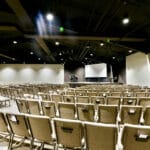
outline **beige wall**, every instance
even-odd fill
[[[63,84],[64,82],[64,67],[63,65],[55,64],[1,64],[0,67],[0,82],[10,83],[17,83],[15,82],[22,83],[50,83]]]
[[[134,54],[133,54],[126,57],[126,76],[127,84],[141,85],[146,86],[144,85],[149,86],[150,86],[150,66],[148,58],[148,55],[144,54],[146,53],[139,52]]]

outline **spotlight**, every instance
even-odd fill
[[[54,17],[52,13],[51,15],[50,13],[46,15],[46,17],[48,21],[52,21]]]
[[[55,45],[59,46],[57,45],[61,44],[57,41],[55,43]]]
[[[104,43],[100,43],[100,46],[104,46]]]
[[[18,42],[17,41],[13,41],[13,44],[17,44]]]
[[[124,18],[122,21],[123,24],[128,24],[130,22],[129,18]]]

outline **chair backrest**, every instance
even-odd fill
[[[46,93],[39,93],[37,94],[41,97],[42,101],[47,101],[45,100],[50,101],[51,101],[51,99],[50,94]]]
[[[144,118],[144,125],[150,125],[150,106],[146,106],[148,107],[145,107],[143,118]]]
[[[63,103],[65,102],[61,103],[62,102],[58,103],[58,109],[60,118],[71,119],[75,119],[75,104],[73,103]]]
[[[55,118],[54,122],[56,133],[57,144],[61,144],[65,147],[72,148],[78,147],[82,147],[82,143],[83,133],[82,123],[80,121],[76,120],[59,119],[57,119]]]
[[[53,94],[51,95],[51,99],[54,103],[55,101],[56,106],[56,108],[58,104],[56,103],[61,102],[62,102],[63,98],[63,96],[59,94]]]
[[[3,112],[0,112],[0,134],[2,132],[6,133],[5,132],[7,133],[8,131],[7,122],[5,118],[5,116]]]
[[[75,103],[75,96],[73,95],[63,95],[63,101],[69,103]]]
[[[76,103],[89,103],[89,97],[87,96],[76,96]]]
[[[26,99],[16,99],[17,106],[20,113],[29,113],[29,110],[27,104]]]
[[[150,106],[150,97],[141,97],[139,98],[138,99],[138,105],[143,106],[143,107]]]
[[[122,96],[122,92],[110,92],[110,96],[114,96],[121,97]]]
[[[105,104],[105,98],[101,96],[91,96],[91,103],[94,104]]]
[[[55,102],[45,101],[41,101],[41,103],[43,115],[47,116],[51,118],[55,117],[56,115],[56,113]]]
[[[28,129],[27,122],[24,114],[18,114],[6,113],[6,116],[11,129],[13,133],[13,134],[24,137],[30,137],[30,135]]]
[[[41,111],[40,107],[39,100],[27,100],[27,104],[29,109],[29,113],[31,114],[40,115],[41,113]]]
[[[123,150],[149,150],[150,148],[150,142],[149,138],[150,132],[150,127],[148,126],[131,125],[125,125],[123,129],[123,131],[121,141],[123,146]]]
[[[101,124],[93,123],[89,123],[85,122],[85,127],[86,141],[87,149],[90,150],[115,150],[115,148],[117,141],[118,134],[117,133],[117,127],[115,125]]]
[[[120,105],[121,97],[116,96],[118,97],[114,96],[108,96],[106,99],[106,103],[109,105],[118,105],[119,106]]]
[[[98,108],[98,122],[105,123],[111,123],[115,124],[117,120],[118,110],[118,106],[116,105],[99,105]]]
[[[123,97],[133,97],[134,95],[134,93],[130,91],[124,91],[123,93]]]
[[[86,121],[94,121],[95,112],[94,105],[95,104],[90,104],[78,103],[77,105],[76,103],[77,111],[77,117],[79,120]]]
[[[122,104],[123,105],[136,105],[137,103],[137,98],[135,97],[123,97]]]
[[[146,97],[147,96],[147,92],[135,92],[136,97]]]
[[[31,130],[32,137],[35,139],[39,140],[40,142],[44,142],[51,143],[52,141],[52,128],[49,117],[45,116],[31,115],[27,115],[28,123],[29,121],[29,126]]]
[[[140,120],[142,111],[142,107],[140,106],[129,106],[125,105],[127,106],[123,105],[125,106],[121,106],[120,115],[121,120],[121,124],[129,123],[130,124],[140,124]]]

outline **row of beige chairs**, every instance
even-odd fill
[[[28,100],[16,100],[18,108],[20,113],[27,113],[37,115],[44,115],[50,117],[50,118],[57,117],[69,119],[76,119],[84,121],[88,121],[106,123],[118,123],[125,124],[123,123],[137,124],[141,124],[150,125],[150,106],[142,107],[143,106],[125,105],[121,105],[120,109],[117,105],[105,105],[101,104],[97,105],[91,104],[82,103],[78,103],[74,104],[75,103],[70,103],[58,102],[57,105],[53,102],[48,101]]]
[[[57,102],[66,102],[79,103],[83,103],[106,104],[125,105],[140,105],[144,103],[145,100],[147,104],[148,102],[149,104],[150,98],[150,97],[128,97],[112,96],[106,96],[108,97],[100,96],[78,96],[68,95],[52,94],[46,95],[48,94],[43,94],[41,95],[39,96],[41,97],[36,96],[34,97],[30,95],[26,95],[26,98],[29,99],[38,99],[42,100],[46,101],[45,100]]]
[[[51,149],[57,150],[60,146],[66,149],[67,148],[73,149],[76,148],[90,150],[122,150],[149,150],[150,146],[150,140],[149,142],[150,132],[150,126],[144,126],[132,125],[128,124],[124,126],[120,133],[118,130],[118,126],[116,125],[96,123],[87,122],[83,122],[75,120],[61,119],[55,118],[51,121],[48,117],[40,116],[26,115],[20,114],[0,113],[0,134],[3,138],[7,138],[9,141],[8,149],[11,149],[19,147],[26,142],[27,138],[29,142],[30,149],[33,150],[33,148],[36,144],[36,142],[40,143],[40,149],[42,150],[49,144],[54,147]],[[19,144],[14,143],[15,138],[19,138]]]
[[[149,105],[150,103],[150,97],[138,97],[140,98],[134,97],[124,97],[122,98],[118,96],[110,96],[106,97],[98,96],[90,96],[92,97],[86,96],[77,96],[75,97],[71,95],[64,95],[64,96],[57,94],[52,94],[50,100],[50,101],[59,102],[64,102],[81,103],[87,103],[102,104],[123,105]],[[48,100],[43,97],[42,96],[42,100]]]
[[[144,92],[134,91],[136,92],[128,91],[123,91],[119,92],[115,91],[111,92],[112,91],[106,91],[96,90],[92,91],[84,89],[85,90],[81,89],[83,90],[70,90],[70,91],[68,90],[64,92],[64,96],[65,94],[68,95],[75,95],[90,96],[116,96],[125,97],[129,96],[127,97],[131,96],[134,97],[132,96],[139,97],[148,97],[150,96],[150,92],[148,91]]]

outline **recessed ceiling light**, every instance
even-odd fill
[[[15,58],[12,58],[12,60],[15,60]]]
[[[89,47],[91,46],[86,46],[87,49],[91,48]]]
[[[85,61],[86,60],[89,58],[85,57]]]
[[[53,14],[50,13],[46,15],[46,17],[48,21],[52,21],[54,17]]]
[[[93,53],[91,53],[90,56],[93,56]]]
[[[115,57],[112,57],[112,59],[115,59]]]
[[[100,46],[104,46],[104,43],[100,43]]]
[[[60,51],[59,55],[61,56],[62,54]]]
[[[38,58],[38,60],[41,60],[41,58]]]
[[[62,58],[59,60],[63,61],[65,59]]]
[[[17,44],[18,42],[17,41],[13,41],[13,44]]]
[[[33,55],[34,54],[31,50],[30,54]]]
[[[122,21],[123,24],[128,24],[130,20],[128,19],[130,18],[124,18]]]
[[[131,53],[134,51],[130,50],[127,52]]]
[[[55,43],[55,45],[59,46],[57,45],[61,44],[57,41]]]

